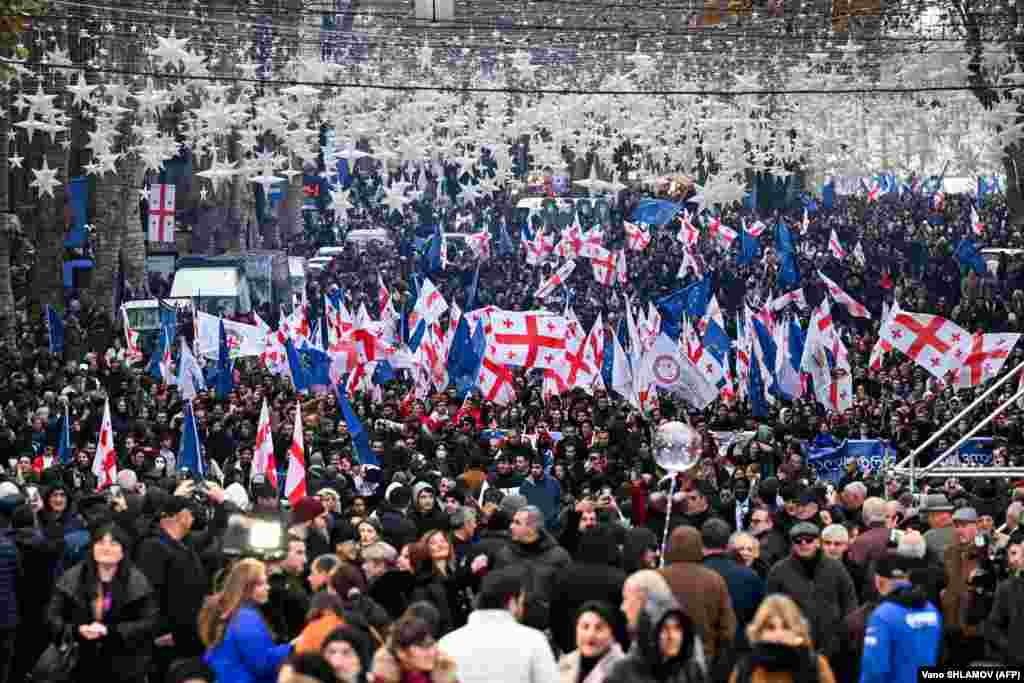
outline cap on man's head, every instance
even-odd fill
[[[925,498],[920,508],[922,512],[930,513],[933,512],[950,512],[954,510],[954,506],[949,501],[945,494],[928,494]]]
[[[889,579],[902,580],[909,580],[913,571],[927,568],[927,562],[922,559],[907,557],[894,553],[889,553],[876,561],[875,570],[878,576]]]
[[[820,537],[820,529],[814,524],[807,522],[802,522],[793,526],[789,534],[791,539],[795,540],[800,537],[806,537],[811,536],[816,537]]]
[[[976,523],[978,520],[978,515],[976,510],[971,507],[961,507],[954,512],[952,519],[954,523],[960,522],[961,523]]]

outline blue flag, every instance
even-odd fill
[[[300,392],[309,390],[309,381],[306,370],[302,363],[301,359],[291,339],[287,338],[285,342],[285,349],[292,381],[296,391]]]
[[[632,223],[662,226],[671,221],[682,209],[682,205],[665,200],[651,199],[643,199],[629,217]]]
[[[386,360],[382,360],[375,363],[373,374],[371,377],[371,382],[376,385],[381,386],[390,381],[394,380],[396,376],[393,368],[390,362]]]
[[[766,397],[765,379],[762,377],[759,362],[752,358],[750,363],[749,382],[749,397],[751,405],[751,412],[754,417],[767,417],[769,409]],[[755,336],[751,343],[758,344],[758,341]]]
[[[800,275],[792,235],[788,227],[783,222],[777,222],[775,226],[775,233],[776,249],[779,255],[781,263],[777,277],[778,288],[784,291],[789,291],[798,287],[800,283]]]
[[[60,417],[58,426],[60,431],[58,441],[58,448],[57,459],[61,464],[66,465],[71,464],[71,449],[69,421],[70,423],[67,404],[64,405],[64,414]]]
[[[830,176],[823,186],[822,191],[822,205],[824,209],[831,210],[834,208],[836,195],[835,190],[835,182],[834,178]]]
[[[70,230],[64,241],[65,248],[84,248],[87,236],[85,227],[88,221],[88,207],[89,199],[88,192],[89,182],[87,178],[75,177],[67,185],[67,202],[71,221]]]
[[[954,255],[962,269],[974,270],[979,275],[983,276],[987,274],[987,267],[984,259],[978,250],[973,239],[969,237],[961,240],[955,251]]]
[[[745,230],[740,230],[740,248],[737,259],[738,265],[745,266],[750,264],[760,257],[761,251],[759,239],[751,235]]]
[[[800,365],[803,355],[806,338],[806,334],[796,318],[790,318],[790,326],[788,338],[789,346],[790,361],[795,370],[800,371]]]
[[[167,334],[167,329],[162,329],[159,336],[159,340],[152,353],[147,369],[148,374],[158,381],[164,381],[164,369],[162,366],[164,356],[171,342]]]
[[[482,322],[478,320],[474,334],[470,335],[469,325],[465,317],[461,317],[455,332],[447,360],[447,369],[452,382],[456,386],[457,397],[461,400],[477,385],[486,345]]]
[[[352,443],[360,464],[380,469],[381,465],[376,456],[370,448],[368,435],[361,421],[352,408],[343,387],[343,383],[339,382],[335,387],[341,412],[351,439]]]
[[[219,348],[217,370],[217,380],[215,390],[216,397],[220,400],[225,400],[233,390],[233,368],[230,359],[226,332],[223,319],[221,318],[219,328]]]
[[[694,318],[700,318],[704,316],[711,298],[710,279],[704,278],[686,287],[675,291],[654,301],[656,307],[662,315],[662,331],[673,340],[678,340],[680,333],[680,323],[684,313]]]
[[[184,405],[184,419],[182,428],[181,443],[176,467],[179,471],[186,470],[201,477],[205,477],[205,472],[199,435],[193,411],[192,400],[187,400]]]
[[[329,387],[332,383],[330,376],[330,371],[331,359],[324,351],[311,347],[305,347],[299,354],[304,369],[308,364],[309,371],[306,374],[306,378],[310,386],[316,386]]]
[[[58,354],[63,353],[64,345],[64,323],[59,313],[47,304],[46,308],[48,335],[49,352]]]
[[[480,266],[479,261],[473,273],[473,276],[469,284],[466,288],[466,296],[464,310],[469,311],[474,310],[477,306],[477,299],[479,288],[479,274]]]

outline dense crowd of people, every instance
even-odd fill
[[[857,399],[847,414],[829,414],[810,398],[779,402],[768,418],[753,418],[747,404],[721,401],[697,413],[667,394],[646,414],[602,388],[542,400],[540,376],[515,370],[516,400],[503,406],[448,390],[417,400],[401,378],[387,382],[378,396],[351,397],[380,469],[361,464],[335,393],[302,396],[252,358],[238,361],[229,397],[201,390],[192,405],[209,473],[205,481],[178,467],[184,405],[179,392],[127,361],[121,337],[104,337],[99,308],[77,300],[66,315],[72,338],[61,358],[47,352],[45,325],[32,321],[21,330],[22,344],[0,349],[0,442],[6,454],[0,492],[0,681],[51,680],[62,666],[70,680],[141,681],[455,683],[506,681],[621,682],[914,681],[920,666],[995,662],[1020,665],[1024,486],[1001,478],[921,480],[918,492],[886,470],[851,464],[836,483],[819,479],[807,460],[807,445],[851,438],[885,439],[904,455],[953,418],[974,394],[941,385],[900,354],[889,354],[880,372],[867,368],[883,302],[949,317],[972,331],[1018,331],[1024,324],[1024,264],[1005,255],[993,274],[964,273],[951,252],[968,227],[968,196],[947,196],[940,211],[928,197],[889,195],[876,202],[841,197],[832,208],[817,207],[798,250],[809,308],[825,294],[813,274],[819,268],[875,313],[875,322],[835,315],[850,349]],[[312,303],[337,284],[351,310],[377,302],[378,272],[401,305],[418,259],[371,246],[342,254],[308,288]],[[766,238],[763,257],[739,267],[734,253],[703,239],[698,256],[728,319],[746,302],[764,303],[772,294],[776,262]],[[670,222],[644,252],[629,252],[629,280],[620,292],[648,302],[699,275],[678,273],[683,254]],[[548,267],[529,268],[515,248],[481,263],[475,304],[527,310]],[[660,423],[687,420],[704,438],[701,459],[675,486],[655,464],[653,435]],[[578,318],[588,325],[600,313],[614,331],[622,303],[580,267],[565,287]],[[92,467],[104,404],[109,399],[117,456],[117,484],[99,491]],[[1022,464],[1021,410],[1015,406],[981,433],[996,438],[995,464]],[[305,495],[289,503],[282,492],[297,403],[304,421]],[[473,256],[453,251],[451,264],[430,276],[447,299],[463,301]],[[252,467],[263,400],[269,404],[278,486]],[[984,206],[987,246],[1019,247],[997,195]],[[849,247],[861,242],[866,259],[838,260],[826,248],[832,228]],[[621,242],[633,199],[615,205],[605,243]],[[926,462],[969,428],[965,419],[921,458]],[[253,530],[267,524],[281,531],[279,542],[258,546]],[[70,454],[61,462],[61,417],[70,416]],[[742,209],[722,216],[730,225],[758,218]],[[722,433],[751,432],[753,437],[719,444]],[[769,217],[798,224],[802,208]],[[1023,360],[1015,349],[1006,368]]]

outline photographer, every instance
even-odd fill
[[[196,514],[204,510],[197,500],[196,482],[188,480],[179,484],[172,497],[156,488],[147,495],[159,498],[159,517],[150,535],[142,540],[136,551],[135,563],[153,586],[161,616],[157,633],[154,664],[159,676],[163,676],[172,662],[178,659],[202,655],[204,648],[198,636],[196,618],[211,584],[210,575],[201,556],[220,536],[226,526],[227,516],[223,506],[225,492],[213,483],[204,484],[206,498],[216,508],[205,532],[191,533]]]
[[[1010,575],[998,585],[995,591],[993,606],[983,626],[987,654],[992,659],[1006,665],[1015,666],[1024,666],[1024,624],[1024,534],[1016,533],[1009,539],[1007,555],[1007,568]]]

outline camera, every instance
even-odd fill
[[[223,542],[223,552],[226,556],[239,558],[248,557],[268,561],[283,559],[286,554],[286,537],[284,523],[279,520],[273,520],[242,514],[234,514],[229,519]]]
[[[1009,576],[1007,561],[1007,549],[993,542],[992,537],[988,534],[979,532],[975,537],[974,543],[978,558],[978,564],[973,576],[968,579],[968,586],[978,595],[989,599],[993,598],[998,584]]]

